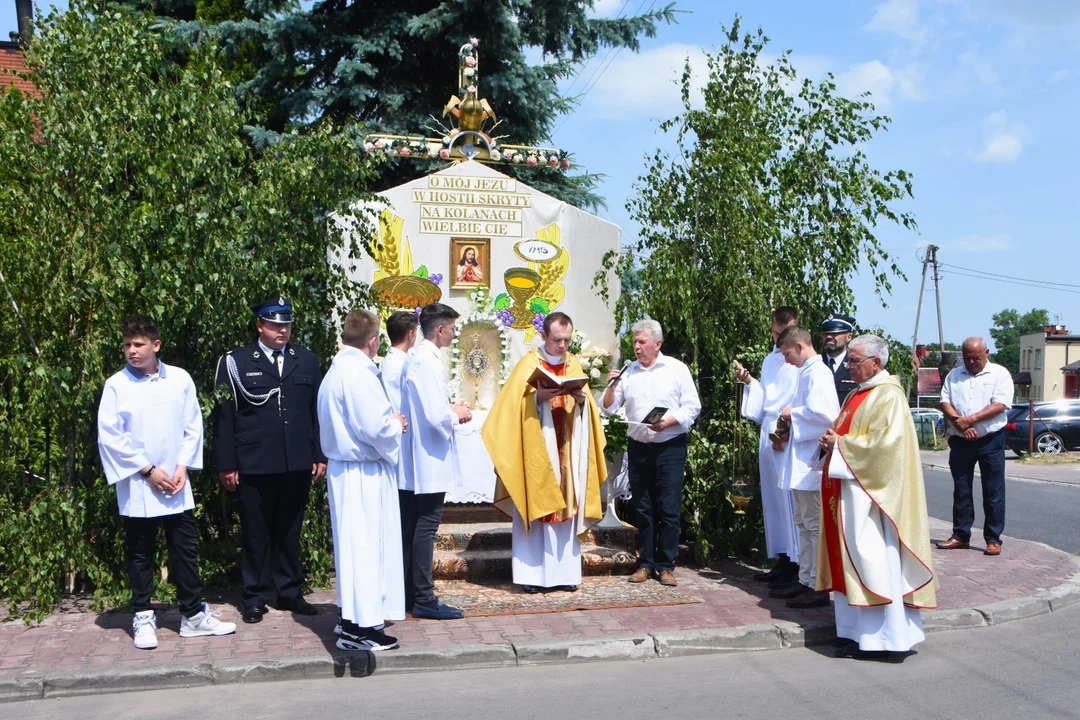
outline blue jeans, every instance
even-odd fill
[[[952,538],[969,543],[974,519],[974,508],[972,491],[974,468],[978,463],[982,485],[984,521],[984,539],[986,543],[1000,543],[1005,521],[1005,431],[998,431],[972,441],[954,435],[949,438],[950,453],[949,464],[954,483],[953,520]]]
[[[687,436],[683,434],[664,443],[643,443],[633,440],[628,441],[628,465],[633,507],[636,515],[637,539],[640,566],[661,571],[674,569],[680,533],[681,504],[687,454]]]

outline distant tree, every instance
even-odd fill
[[[1005,367],[1013,374],[1020,371],[1020,338],[1024,335],[1042,332],[1043,328],[1051,323],[1048,311],[1044,309],[1033,309],[1021,315],[1017,310],[1009,308],[993,315],[992,319],[994,324],[989,332],[994,341],[995,349],[993,356],[995,362]]]

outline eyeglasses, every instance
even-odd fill
[[[875,359],[871,356],[860,360],[853,361],[849,358],[845,359],[844,365],[850,368],[857,366],[868,360]]]

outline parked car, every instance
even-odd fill
[[[942,439],[945,435],[945,426],[943,413],[939,410],[934,408],[918,407],[909,409],[913,420],[923,442],[929,443],[932,436],[929,428],[932,426],[937,437]]]
[[[1073,450],[1080,450],[1080,400],[1059,400],[1055,401],[1038,402],[1034,403],[1034,451],[1040,454],[1055,454]],[[1029,406],[1025,404],[1018,404],[1008,411],[1006,429],[1006,446],[1018,454],[1026,454],[1029,450]]]

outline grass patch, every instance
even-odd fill
[[[1072,452],[1067,453],[1042,455],[1038,454],[1024,454],[1016,461],[1023,464],[1045,466],[1076,464],[1080,463],[1080,453]]]

